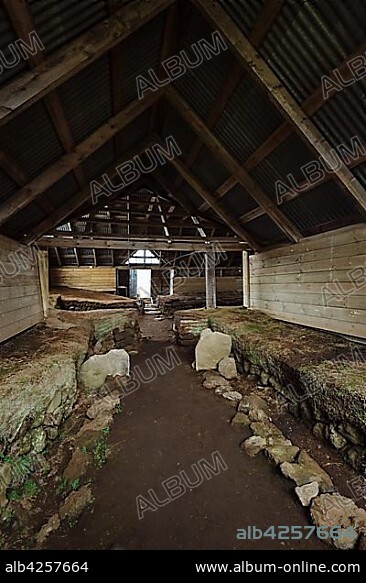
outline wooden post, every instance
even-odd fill
[[[38,270],[39,274],[40,288],[44,315],[45,319],[48,315],[49,307],[49,268],[48,251],[37,250],[35,252],[37,255]]]
[[[242,251],[242,265],[243,287],[243,306],[250,309],[250,272],[249,253],[246,251]]]
[[[216,287],[215,264],[215,252],[205,252],[205,273],[206,295],[206,309],[216,308]]]

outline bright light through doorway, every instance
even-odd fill
[[[137,296],[141,298],[151,298],[151,270],[145,269],[137,269]]]

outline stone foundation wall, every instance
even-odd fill
[[[177,311],[192,309],[204,308],[206,304],[206,299],[205,294],[198,293],[193,295],[182,295],[162,296],[158,296],[158,305],[163,315],[170,316],[174,314]],[[220,306],[241,306],[243,302],[242,299],[242,293],[234,291],[229,291],[223,292],[217,291],[217,304]]]
[[[82,362],[92,354],[103,354],[114,348],[124,348],[128,351],[138,348],[140,333],[136,311],[132,310],[116,311],[94,312],[92,317],[88,314],[53,313],[46,323],[2,346],[0,353],[0,455],[5,456],[22,456],[28,454],[40,454],[45,448],[48,440],[53,440],[58,436],[61,426],[70,415],[79,396],[78,375]]]
[[[292,414],[301,418],[311,427],[315,435],[329,441],[356,470],[363,470],[366,465],[366,394],[365,390],[366,366],[366,350],[364,346],[354,344],[336,336],[276,321],[259,312],[233,309],[180,312],[175,313],[174,324],[177,343],[184,345],[195,345],[201,331],[206,327],[231,335],[233,339],[233,350],[239,371],[251,375],[260,385],[273,387],[278,394],[279,405],[287,406]]]

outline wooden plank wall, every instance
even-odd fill
[[[297,244],[253,255],[250,259],[251,308],[259,309],[275,317],[286,321],[362,338],[366,338],[366,223],[308,238]]]
[[[196,293],[205,293],[205,277],[193,277],[187,278],[176,277],[174,280],[174,293],[180,295],[193,295]],[[242,292],[242,287],[243,285],[241,277],[233,277],[227,276],[221,277],[217,276],[216,281],[217,291],[235,291]]]
[[[72,288],[83,289],[92,291],[107,292],[114,292],[116,288],[115,271],[114,267],[101,267],[65,267],[51,268],[50,273],[50,283],[51,287],[62,287],[64,286]]]
[[[39,273],[36,250],[23,246],[16,242],[0,235],[0,343],[42,321],[44,317],[40,285]]]

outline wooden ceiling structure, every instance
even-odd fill
[[[77,3],[84,12],[71,16],[76,4],[68,0],[63,15],[53,0],[50,15],[40,15],[36,2],[4,0],[0,20],[7,33],[1,49],[6,56],[7,44],[17,38],[26,41],[35,30],[45,46],[0,80],[0,231],[18,241],[50,248],[53,264],[88,265],[91,252],[94,265],[125,261],[124,251],[148,248],[162,253],[169,261],[188,251],[206,251],[217,245],[232,253],[247,249],[257,251],[296,242],[314,234],[366,221],[366,140],[363,132],[365,80],[361,79],[323,97],[322,80],[324,74],[335,84],[341,75],[350,81],[349,60],[365,53],[366,46],[360,33],[351,34],[352,21],[339,28],[323,8],[325,0],[314,0],[311,6],[289,0],[240,0],[236,3],[210,0],[157,0],[135,1],[99,0]],[[117,167],[145,153],[154,144],[164,145],[169,135],[175,139],[182,152],[111,196],[101,196],[94,205],[90,184],[109,178],[112,183],[118,177]],[[228,47],[170,83],[164,84],[138,98],[136,78],[153,70],[157,79],[164,79],[163,62],[184,50],[187,54],[201,38],[208,40],[216,30]],[[341,161],[337,168],[315,182],[306,180],[302,168],[321,158],[330,162],[339,144],[349,148],[355,136],[361,144],[356,156]],[[278,180],[285,182],[289,173],[296,177],[297,190],[278,204],[275,185]],[[328,48],[314,63],[301,47],[310,39],[319,53],[325,34]],[[360,18],[362,4],[354,0],[354,25]],[[108,260],[97,253],[100,249],[109,250]],[[303,69],[296,78],[300,61]]]

